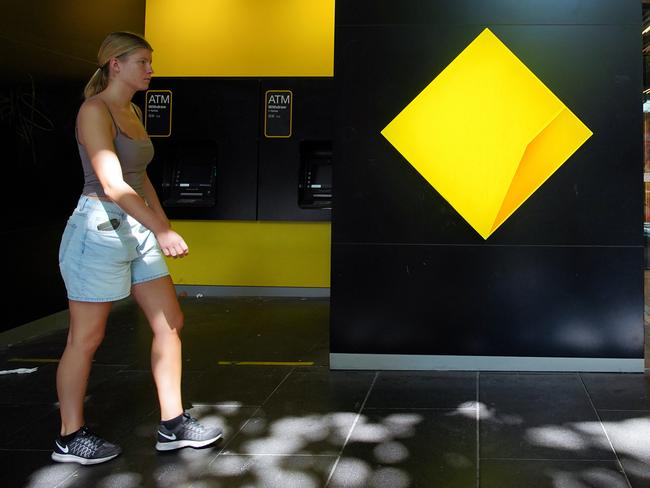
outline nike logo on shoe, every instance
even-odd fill
[[[176,435],[172,433],[171,435],[168,435],[164,433],[159,430],[158,433],[165,438],[169,440],[176,440]]]
[[[66,445],[65,447],[58,443],[58,441],[55,441],[55,442],[57,446],[62,452],[67,454],[69,451],[68,445],[67,447]]]

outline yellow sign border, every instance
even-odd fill
[[[149,93],[170,93],[169,114],[169,131],[167,135],[152,135],[148,134],[150,138],[157,137],[170,137],[172,130],[172,109],[173,95],[172,90],[147,90],[145,93],[145,109],[144,118],[145,130],[147,130],[148,98]]]
[[[293,99],[294,99],[292,90],[266,90],[264,98],[264,136],[267,138],[290,138],[292,135],[292,125],[293,103]],[[268,110],[267,96],[270,92],[279,93],[290,93],[291,97],[289,112],[290,117],[289,124],[289,134],[285,136],[271,136],[267,134],[267,108]]]

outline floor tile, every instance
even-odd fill
[[[5,350],[10,358],[37,358],[58,359],[65,348],[67,335],[67,330],[59,330],[40,336],[34,337],[24,341],[13,344]]]
[[[365,410],[354,428],[332,477],[330,487],[360,487],[373,486],[398,487],[474,487],[476,482],[476,418],[472,411],[459,412],[455,410],[390,410]]]
[[[0,404],[55,404],[58,400],[56,390],[56,371],[59,363],[37,364],[21,364],[15,363],[18,367],[31,369],[36,368],[36,372],[25,374],[16,374],[0,375]],[[95,388],[99,388],[104,382],[113,377],[121,370],[121,366],[97,364],[93,364],[89,380],[88,391],[92,392]]]
[[[184,380],[188,385],[184,396],[187,401],[192,403],[250,405],[261,405],[278,386],[287,375],[291,372],[291,368],[284,367],[238,366],[218,366],[208,368],[199,375],[185,371]]]
[[[60,430],[61,422],[58,408],[53,408],[49,413],[30,422],[23,425],[21,429],[8,436],[4,437],[0,441],[0,447],[6,449],[11,448],[23,450],[42,450],[50,452],[53,447],[53,443]]]
[[[2,434],[0,437],[0,449],[9,449],[13,446],[12,442],[15,436],[25,429],[30,429],[44,418],[49,416],[58,417],[58,409],[53,405],[38,404],[36,405],[27,405],[16,404],[12,405],[0,405],[0,431]],[[48,444],[47,448],[51,447]]]
[[[219,361],[311,361],[319,365],[328,364],[328,301],[320,299],[280,298],[244,298],[227,300],[210,298],[206,301],[201,300],[199,305],[206,314],[202,317],[195,314],[186,317],[186,327],[183,338],[188,350],[186,357],[192,368],[200,369],[213,366]],[[206,303],[215,304],[212,308],[206,307]],[[206,358],[211,358],[211,362],[206,363]],[[287,341],[286,337],[291,337],[292,341]]]
[[[624,474],[620,472],[615,461],[606,461],[592,462],[588,461],[544,460],[533,461],[497,460],[480,460],[480,488],[489,488],[519,487],[534,488],[629,488]]]
[[[93,487],[110,488],[161,487],[178,488],[189,487],[191,483],[207,466],[210,460],[214,457],[213,453],[206,457],[194,450],[185,450],[171,454],[160,455],[152,450],[145,452],[137,452],[125,450],[121,456],[106,463],[95,466],[81,468],[68,483],[66,488],[82,488]]]
[[[17,368],[16,364],[9,362],[10,357],[8,347],[7,345],[0,345],[0,370],[8,370]]]
[[[577,375],[519,374],[482,374],[480,376],[480,452],[482,458],[543,459],[585,459],[590,460],[615,459],[615,455],[610,446],[604,431]]]
[[[254,297],[232,298],[208,297],[199,299],[187,297],[181,300],[185,318],[185,326],[183,330],[184,370],[202,370],[213,367],[220,361],[312,361],[321,366],[328,364],[328,299],[262,298]],[[105,362],[120,361],[122,356],[127,359],[132,368],[141,369],[148,367],[148,351],[150,341],[147,323],[139,316],[137,328],[137,341],[118,356],[116,350],[107,350],[98,358]],[[293,337],[287,342],[286,337]]]
[[[151,372],[147,371],[133,371],[121,370],[113,375],[96,388],[89,389],[88,396],[88,402],[92,404],[113,404],[121,408],[127,409],[133,405],[146,403],[152,407],[158,407],[155,385]],[[91,377],[95,371],[93,370]]]
[[[477,389],[476,373],[458,372],[414,371],[383,371],[379,374],[366,404],[366,408],[457,408],[475,404]]]
[[[479,376],[479,401],[489,407],[530,407],[543,408],[546,404],[551,404],[569,408],[592,406],[585,391],[579,376],[574,373],[497,373],[481,372]]]
[[[341,449],[374,377],[374,373],[366,372],[331,372],[319,370],[294,371],[257,412],[226,448],[227,453],[236,454],[333,455],[337,454]]]
[[[202,475],[201,482],[196,484],[197,487],[227,487],[240,488],[257,487],[280,488],[318,488],[323,487],[336,460],[335,456],[280,456],[274,455],[264,456],[220,455],[210,465],[206,473]]]
[[[619,374],[603,373],[581,373],[582,379],[597,410],[645,410],[650,411],[650,376],[636,373]]]
[[[34,372],[22,374],[9,374],[0,376],[0,403],[9,405],[14,404],[31,404],[35,403],[46,404],[52,404],[57,401],[56,390],[56,372],[57,364],[30,364],[14,363],[13,368],[37,369]]]
[[[254,414],[241,430],[224,449],[224,453],[233,454],[264,455],[338,455],[353,424],[357,414],[349,411],[317,412],[310,410],[301,413],[298,408],[292,413],[275,408],[262,407]]]
[[[51,451],[0,451],[0,465],[4,467],[2,477],[2,486],[6,487],[45,488],[51,488],[57,486],[66,487],[70,486],[69,482],[75,473],[80,469],[79,465],[71,463],[56,463],[50,459]]]
[[[599,413],[604,426],[633,488],[650,488],[650,412],[628,411],[604,411]]]
[[[119,335],[107,336],[98,349],[94,358],[95,364],[122,365],[126,368],[136,364],[140,365],[140,369],[148,369],[150,366],[150,353],[152,340],[151,333],[145,329],[149,326],[144,325],[133,329],[141,329],[137,331],[120,332]],[[122,334],[127,334],[130,340],[126,343]]]
[[[318,369],[310,369],[306,370],[296,368],[267,402],[266,407],[279,409],[287,413],[347,411],[358,412],[368,393],[370,387],[375,376],[375,372],[363,371],[333,371]]]
[[[316,359],[320,362],[328,356],[328,350],[317,346],[328,343],[329,301],[321,299],[277,298],[266,301],[264,305],[263,327],[258,327],[257,334],[253,335],[248,343],[249,349],[247,360],[254,361],[303,361]],[[320,353],[315,358],[314,353]],[[293,340],[286,340],[289,336]]]

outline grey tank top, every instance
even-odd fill
[[[116,131],[116,136],[113,142],[122,170],[124,181],[134,189],[144,199],[143,183],[146,172],[146,168],[153,158],[154,152],[153,144],[149,138],[145,140],[138,140],[132,139],[121,131],[107,105],[107,107]],[[75,129],[75,134],[84,173],[84,186],[82,194],[86,195],[107,198],[93,168],[86,150],[85,146],[80,143]]]

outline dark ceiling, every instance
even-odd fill
[[[2,2],[0,20],[0,82],[23,81],[30,76],[35,79],[46,79],[54,81],[64,79],[87,79],[96,67],[96,55],[99,45],[107,33],[117,30],[128,30],[138,32],[144,31],[145,0],[112,0],[108,2],[80,2],[76,0],[21,0]]]

